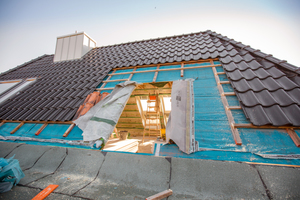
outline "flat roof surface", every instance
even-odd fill
[[[31,199],[50,184],[56,184],[60,186],[46,199],[142,199],[168,189],[173,190],[173,195],[167,199],[240,199],[300,199],[300,193],[300,168],[262,165],[257,165],[235,162],[194,159],[159,157],[108,152],[104,153],[100,151],[68,148],[31,145],[16,143],[0,142],[0,157],[8,158],[14,155],[19,161],[25,176],[11,191],[0,194],[0,199]]]

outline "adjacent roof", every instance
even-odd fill
[[[10,80],[14,79],[38,77],[37,81],[1,106],[0,111],[0,119],[19,120],[34,120],[67,121],[71,120],[86,97],[90,93],[96,88],[111,69],[124,67],[177,62],[213,58],[219,58],[243,108],[247,118],[255,125],[272,125],[276,126],[287,125],[300,126],[300,69],[292,65],[233,40],[211,31],[140,41],[95,48],[85,55],[82,59],[57,63],[53,63],[53,55],[45,55],[6,72],[0,75],[0,80]]]

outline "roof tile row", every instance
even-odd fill
[[[78,108],[83,102],[87,95],[92,92],[101,82],[111,69],[115,68],[186,61],[213,58],[219,58],[247,117],[255,125],[265,125],[269,124],[277,126],[284,125],[300,126],[300,76],[300,70],[294,66],[275,58],[271,55],[263,53],[255,49],[211,31],[201,32],[178,36],[146,40],[128,43],[95,48],[85,55],[83,59],[53,63],[53,55],[45,55],[0,75],[0,80],[7,80],[23,78],[39,77],[37,81],[6,102],[0,109],[0,115],[2,119],[67,121],[72,119]]]

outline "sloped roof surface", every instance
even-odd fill
[[[22,78],[39,77],[37,81],[0,107],[0,119],[23,120],[37,120],[66,121],[71,120],[78,108],[88,94],[93,92],[112,68],[168,63],[213,58],[219,58],[243,108],[248,119],[255,125],[287,125],[300,126],[300,69],[285,62],[228,38],[210,31],[191,34],[133,42],[96,48],[92,50],[80,60],[68,61],[53,64],[53,55],[45,55],[2,74],[0,80],[9,80]]]

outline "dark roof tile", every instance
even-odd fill
[[[115,68],[187,61],[211,58],[219,58],[230,81],[235,90],[247,118],[255,125],[264,125],[268,124],[275,125],[299,125],[300,121],[299,113],[300,97],[300,70],[296,67],[250,47],[211,31],[197,33],[128,43],[95,48],[86,54],[83,59],[53,63],[53,55],[45,55],[1,74],[0,80],[8,80],[33,77],[40,77],[37,81],[13,97],[0,107],[0,117],[4,119],[53,120],[65,121],[72,119],[80,105],[89,93],[93,92],[110,70]]]
[[[273,125],[278,126],[287,125],[292,123],[288,118],[281,108],[281,107],[277,105],[274,105],[270,107],[265,107],[264,110],[268,116],[271,121]]]

